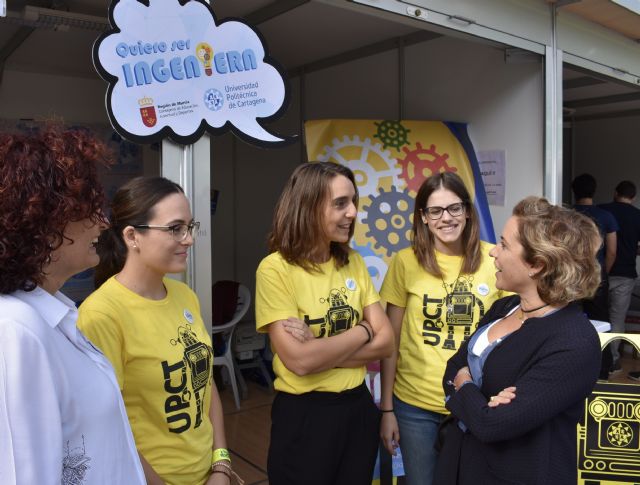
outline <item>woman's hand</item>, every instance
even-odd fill
[[[454,388],[457,392],[462,385],[463,384],[468,381],[473,381],[469,368],[466,366],[459,369],[453,381]]]
[[[206,483],[206,485],[230,485],[231,483],[230,477],[224,473],[212,473]]]
[[[516,396],[515,392],[517,387],[512,386],[504,389],[494,396],[491,396],[487,406],[492,407],[496,407],[502,405],[509,404]]]
[[[302,343],[315,338],[314,334],[306,323],[299,319],[294,317],[290,317],[286,319],[288,320],[283,320],[282,323],[284,330],[297,340]]]
[[[396,450],[399,445],[400,435],[397,420],[393,412],[386,412],[382,414],[380,429],[380,437],[386,449],[392,456],[396,456]]]

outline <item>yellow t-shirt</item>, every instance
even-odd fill
[[[394,393],[401,400],[417,407],[444,414],[449,414],[444,405],[444,393],[442,387],[442,378],[448,360],[476,328],[478,322],[495,300],[502,297],[503,293],[495,287],[495,267],[488,253],[493,245],[481,242],[482,262],[477,272],[471,275],[459,274],[462,258],[436,252],[437,261],[445,276],[441,279],[426,272],[420,265],[411,247],[397,253],[391,263],[381,289],[381,298],[387,302],[405,309],[401,332]]]
[[[213,355],[210,338],[202,321],[198,298],[184,283],[167,278],[163,279],[168,295],[162,300],[150,300],[132,292],[112,277],[86,299],[79,309],[78,327],[103,352],[113,365],[122,393],[137,448],[167,485],[199,485],[205,483],[210,471],[213,430],[209,414],[211,395]]]
[[[308,272],[298,266],[287,263],[279,253],[273,253],[262,260],[256,274],[256,326],[258,331],[266,332],[268,324],[294,316],[306,322],[317,338],[326,338],[347,330],[363,319],[363,309],[379,300],[361,255],[352,251],[349,255],[349,264],[337,269],[333,259],[320,265],[320,273]],[[287,369],[278,356],[274,354],[273,367],[277,378],[274,385],[277,390],[293,394],[300,394],[312,391],[339,392],[354,388],[363,383],[366,368],[338,368],[300,377]]]

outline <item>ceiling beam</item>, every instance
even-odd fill
[[[623,102],[636,101],[640,100],[640,92],[635,92],[631,93],[628,93],[613,95],[569,101],[564,101],[563,106],[569,108],[580,108],[608,104],[621,103]]]
[[[407,46],[432,40],[443,36],[433,32],[422,30],[411,34],[382,41],[345,52],[290,69],[288,72],[289,77],[293,77],[321,70],[338,65],[350,62],[383,52],[399,48],[401,46]]]
[[[640,109],[632,109],[629,110],[610,112],[597,113],[588,115],[574,116],[566,116],[564,120],[573,122],[586,121],[606,119],[621,118],[626,117],[640,117]]]
[[[582,1],[580,0],[552,0],[552,1],[548,3],[555,3],[555,5],[559,8],[576,3],[580,3]]]
[[[272,19],[284,14],[305,4],[310,2],[310,0],[277,0],[259,9],[242,17],[251,25],[258,25]]]
[[[565,69],[576,73],[580,73],[587,77],[601,80],[608,84],[613,84],[622,86],[628,89],[640,89],[640,86],[636,85],[620,79],[614,77],[610,77],[593,71],[589,69],[574,65],[569,66],[565,63]]]
[[[598,79],[591,77],[586,76],[584,77],[579,77],[563,81],[563,89],[566,90],[584,87],[606,83],[604,80]]]

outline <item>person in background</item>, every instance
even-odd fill
[[[275,387],[278,392],[272,406],[272,425],[267,468],[270,485],[370,485],[377,453],[380,414],[364,382],[366,363],[388,356],[393,348],[393,334],[362,257],[348,247],[357,214],[358,196],[353,173],[346,167],[328,162],[303,164],[296,169],[288,180],[276,206],[269,242],[270,255],[262,260],[256,272],[256,325],[259,332],[268,332],[274,352]]]
[[[97,166],[111,164],[106,146],[88,131],[66,129],[58,124],[31,135],[0,134],[0,481],[3,485],[120,484],[142,485],[146,484],[112,366],[76,327],[77,311],[73,302],[59,291],[69,278],[98,264],[95,243],[107,223],[103,212],[104,194],[97,177]]]
[[[619,228],[614,216],[609,212],[593,204],[593,200],[597,186],[595,178],[591,175],[585,173],[574,178],[572,185],[575,201],[574,209],[579,212],[588,216],[596,223],[603,241],[603,244],[596,255],[601,268],[601,282],[593,298],[582,300],[583,308],[586,314],[590,319],[608,322],[610,321],[609,308],[609,292],[608,273],[611,269],[616,257],[617,239],[616,232]],[[611,346],[607,346],[602,353],[602,364],[600,378],[606,380],[612,367],[613,361]]]
[[[497,288],[517,294],[496,301],[481,321],[475,333],[448,362],[442,383],[447,398],[446,405],[453,418],[442,431],[443,445],[438,462],[435,482],[439,485],[469,485],[538,484],[575,485],[577,481],[576,425],[584,411],[584,400],[592,391],[600,370],[600,342],[596,331],[577,302],[593,295],[600,284],[600,269],[595,256],[602,243],[597,227],[591,219],[572,210],[552,205],[540,197],[528,197],[517,204],[505,225],[499,243],[490,253],[495,260]]]
[[[603,240],[603,245],[598,251],[597,258],[601,268],[602,282],[593,299],[585,301],[583,305],[589,318],[605,321],[609,321],[608,294],[608,274],[612,267],[616,258],[617,242],[616,233],[619,229],[617,221],[611,213],[593,204],[593,200],[597,186],[595,178],[591,175],[586,173],[576,177],[572,182],[572,188],[575,200],[574,210],[590,217],[596,224]]]
[[[79,326],[112,362],[127,409],[148,485],[228,485],[233,474],[227,449],[222,408],[212,374],[213,356],[210,337],[204,325],[197,296],[183,283],[167,277],[167,273],[180,273],[186,270],[188,254],[199,224],[193,220],[189,203],[180,186],[162,177],[138,177],[130,181],[117,191],[112,202],[111,227],[101,235],[98,247],[101,259],[99,270],[102,277],[111,275],[80,307]]]
[[[636,197],[636,185],[630,181],[622,181],[616,186],[614,194],[614,201],[600,206],[603,209],[614,215],[619,227],[617,234],[617,248],[615,261],[609,272],[609,309],[612,332],[625,333],[625,322],[637,276],[636,265],[636,258],[638,254],[638,244],[640,240],[640,210],[633,205]],[[613,360],[611,372],[619,372],[622,368],[620,361],[619,340],[610,344]]]
[[[394,331],[397,345],[393,354],[381,362],[381,408],[383,413],[380,434],[385,447],[392,455],[400,444],[407,485],[432,484],[437,454],[434,447],[439,425],[447,413],[441,383],[447,361],[476,328],[477,323],[494,301],[503,295],[495,286],[494,267],[488,253],[494,245],[480,241],[478,215],[462,179],[454,173],[446,172],[434,175],[425,180],[417,193],[414,212],[412,246],[400,251],[392,261],[381,290],[381,297],[387,301],[387,313]]]

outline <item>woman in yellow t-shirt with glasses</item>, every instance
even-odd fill
[[[162,177],[140,177],[127,182],[115,195],[112,203],[111,226],[100,238],[98,248],[101,260],[96,279],[104,282],[80,307],[79,327],[111,361],[121,390],[148,485],[229,485],[232,474],[226,442],[221,404],[212,375],[213,354],[210,337],[202,320],[197,296],[185,284],[166,277],[167,273],[185,272],[188,252],[198,227],[192,216],[189,203],[180,186]]]
[[[446,172],[431,176],[421,185],[415,200],[412,246],[397,253],[392,261],[381,290],[381,296],[387,303],[387,313],[396,337],[397,347],[393,354],[381,362],[381,409],[383,414],[380,435],[387,450],[393,455],[400,445],[407,484],[412,485],[428,485],[432,483],[437,453],[434,449],[438,427],[447,412],[441,383],[447,361],[476,328],[477,323],[494,301],[502,296],[495,286],[495,268],[488,254],[493,246],[479,240],[479,219],[463,181],[454,173]]]
[[[269,243],[271,254],[261,262],[256,274],[256,322],[258,330],[269,334],[274,351],[275,388],[279,391],[272,406],[272,425],[267,467],[270,485],[370,485],[377,452],[380,415],[364,383],[366,363],[389,355],[393,347],[393,334],[362,258],[347,246],[354,230],[358,199],[353,173],[348,168],[332,163],[308,163],[300,166],[293,172],[276,206]]]

